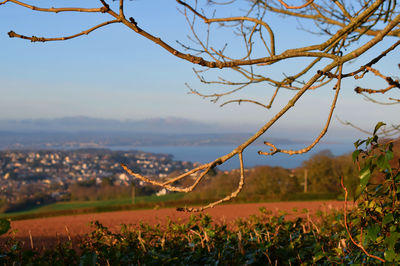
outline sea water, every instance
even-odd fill
[[[312,156],[324,150],[329,150],[336,156],[345,154],[353,151],[353,147],[352,143],[319,143],[312,150],[307,153],[298,155],[290,155],[279,153],[270,156],[258,155],[259,150],[269,152],[270,148],[266,146],[257,145],[253,145],[246,148],[243,154],[244,163],[247,168],[261,165],[278,166],[286,168],[295,168],[301,166],[301,164]],[[212,161],[232,151],[237,146],[229,145],[224,145],[222,146],[146,146],[124,147],[117,146],[109,147],[113,150],[138,150],[146,152],[154,153],[169,154],[173,155],[174,160],[207,163]],[[223,170],[229,170],[239,168],[239,163],[238,156],[236,156],[231,159],[217,168]],[[288,144],[286,145],[277,145],[277,148],[282,149],[302,149],[306,147],[306,144]]]

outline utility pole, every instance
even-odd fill
[[[309,170],[305,169],[304,174],[304,193],[307,193],[307,185],[308,171]]]
[[[136,203],[135,192],[135,185],[133,182],[132,185],[131,192],[132,204],[135,204]]]

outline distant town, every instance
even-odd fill
[[[125,163],[134,171],[144,175],[162,179],[175,171],[186,171],[196,166],[195,163],[184,161],[174,161],[172,155],[162,154],[155,154],[138,151],[113,151],[106,149],[78,149],[76,150],[18,150],[0,151],[0,203],[7,204],[37,200],[37,204],[41,204],[44,197],[55,201],[62,200],[68,192],[72,184],[82,183],[101,184],[105,178],[115,186],[131,186],[134,182],[137,187],[144,185],[126,174],[119,163]]]

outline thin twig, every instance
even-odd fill
[[[40,42],[59,41],[63,41],[71,39],[82,36],[83,35],[87,35],[96,30],[104,26],[120,22],[119,20],[113,20],[111,21],[107,21],[99,24],[89,29],[73,35],[62,37],[53,38],[39,37],[33,36],[31,37],[18,34],[13,31],[8,32],[9,37],[12,38],[18,38],[30,40],[32,42]]]
[[[30,241],[31,248],[33,251],[34,247],[33,240],[31,232],[31,230],[28,230]]]
[[[381,258],[374,255],[368,253],[365,249],[362,244],[362,242],[358,243],[354,240],[349,230],[347,222],[347,207],[348,193],[347,189],[344,185],[343,180],[343,176],[341,176],[341,185],[343,189],[345,192],[345,199],[343,211],[344,211],[344,223],[345,227],[350,239],[354,245],[361,249],[366,255],[372,258],[374,258],[384,263],[385,261],[385,260]]]
[[[270,109],[270,106],[265,105],[257,101],[246,99],[240,99],[236,100],[232,100],[225,102],[219,106],[222,107],[228,104],[233,103],[238,103],[239,105],[243,102],[252,103],[260,106],[267,109]]]
[[[107,11],[104,7],[104,6],[100,8],[76,8],[72,7],[62,8],[53,8],[55,7],[47,8],[43,8],[27,4],[23,2],[15,0],[9,0],[1,2],[0,3],[0,4],[4,4],[7,2],[11,2],[20,6],[28,8],[35,11],[48,12],[58,13],[61,12],[99,12],[103,13]]]
[[[193,212],[198,212],[202,211],[206,209],[215,207],[217,205],[230,200],[234,198],[239,194],[243,187],[244,183],[244,172],[243,155],[241,151],[238,155],[239,156],[240,166],[240,180],[237,189],[229,195],[224,198],[217,201],[211,203],[205,206],[198,208],[191,208],[185,207],[181,208],[177,208],[178,211]]]
[[[310,0],[304,4],[299,6],[291,6],[287,4],[282,0],[276,0],[280,3],[286,8],[289,9],[301,9],[305,7],[306,7],[312,3],[313,3],[314,0]]]
[[[272,155],[278,153],[285,153],[290,155],[299,154],[305,153],[312,149],[322,138],[326,133],[329,127],[332,118],[333,112],[336,106],[337,101],[340,89],[341,89],[341,81],[342,65],[340,65],[339,68],[339,74],[337,83],[335,87],[336,92],[333,100],[331,106],[327,121],[324,127],[317,138],[307,147],[303,149],[297,150],[284,150],[276,148],[276,146],[269,142],[264,142],[264,144],[271,147],[271,152],[265,152],[259,151],[258,154],[263,155]]]

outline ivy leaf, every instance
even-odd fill
[[[387,247],[387,249],[388,251],[393,250],[400,237],[400,233],[396,232],[392,232],[390,236],[385,239],[385,243]]]
[[[384,255],[385,259],[389,262],[391,262],[395,259],[396,255],[395,251],[393,250],[395,249],[391,249],[386,251],[385,251]]]
[[[355,142],[354,141],[354,146],[357,150],[358,148],[361,144],[360,142],[362,141],[360,139]]]
[[[394,157],[394,155],[392,151],[388,150],[387,150],[385,154],[385,157],[387,161],[389,161],[393,159]]]
[[[80,265],[96,265],[97,259],[97,254],[95,252],[92,252],[84,254],[80,257]]]
[[[382,155],[382,154],[378,157],[377,162],[378,167],[382,170],[382,171],[388,168],[390,168],[390,164],[389,166],[386,156],[387,155]]]
[[[355,148],[358,149],[362,144],[366,142],[366,140],[359,140],[361,139],[358,140],[355,142],[354,143]]]
[[[366,142],[367,147],[368,146],[372,144],[373,146],[373,144],[377,144],[378,142],[378,137],[377,135],[373,135],[373,137],[368,138]]]
[[[360,186],[359,185],[356,189],[354,196],[354,202],[357,200],[363,191],[364,189]]]
[[[382,224],[385,225],[393,221],[394,221],[393,214],[390,213],[386,215],[383,219]]]
[[[400,170],[393,178],[393,180],[397,181],[400,180]],[[397,192],[400,192],[400,185],[397,189]],[[400,165],[400,161],[399,159],[399,163]]]
[[[0,219],[0,235],[4,234],[8,232],[10,228],[10,221],[5,219]]]
[[[355,193],[354,200],[358,199],[362,192],[363,192],[369,181],[371,176],[371,172],[369,166],[370,165],[365,166],[360,172],[359,179],[360,177],[360,186],[358,187],[357,188]]]
[[[324,253],[323,252],[319,252],[316,254],[315,255],[313,258],[313,261],[314,263],[320,260],[325,257]]]
[[[380,230],[380,229],[379,225],[375,224],[373,224],[368,230],[368,231],[367,237],[374,243],[377,238],[378,234]]]
[[[354,162],[358,160],[358,157],[361,151],[362,150],[358,149],[356,150],[352,153],[352,157],[353,161]]]
[[[360,182],[360,186],[365,188],[369,181],[371,176],[371,172],[369,167],[367,164],[367,166],[363,168],[360,172],[359,176]]]
[[[382,122],[378,122],[375,127],[373,134],[373,135],[377,135],[376,134],[379,129],[380,128],[385,125],[386,125],[386,124]]]

